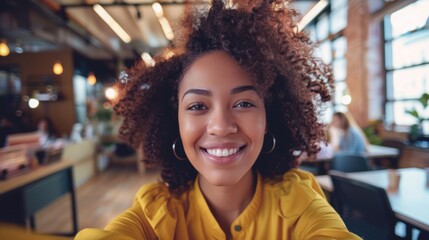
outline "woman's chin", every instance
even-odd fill
[[[205,174],[204,173],[200,173],[200,178],[202,178],[201,180],[205,181],[205,184],[208,184],[212,186],[218,187],[222,187],[233,186],[240,182],[246,174],[246,172],[240,172],[222,171],[218,171],[214,170],[209,173]]]

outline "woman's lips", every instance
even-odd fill
[[[230,163],[234,161],[240,157],[246,147],[246,145],[244,145],[240,147],[228,148],[224,147],[214,148],[205,148],[201,147],[204,157],[205,155],[208,159],[216,164],[221,165],[225,165]]]

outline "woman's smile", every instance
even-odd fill
[[[209,161],[213,162],[213,164],[223,166],[233,164],[237,161],[243,156],[246,149],[247,144],[234,143],[220,143],[206,144],[202,145],[208,147],[200,147],[202,153],[204,158]]]

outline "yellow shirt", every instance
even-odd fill
[[[233,222],[230,229],[233,239],[287,239],[300,240],[346,239],[351,240],[360,238],[348,231],[340,217],[325,199],[323,194],[313,175],[297,169],[292,169],[283,175],[282,179],[276,180],[264,180],[259,174],[255,193],[251,201],[244,211]],[[82,230],[75,239],[159,239],[163,240],[176,239],[226,239],[225,235],[211,212],[199,187],[198,181],[195,181],[193,187],[179,197],[172,196],[166,186],[161,183],[152,184],[144,186],[136,194],[133,206],[110,222],[105,230],[89,229]]]

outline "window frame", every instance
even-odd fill
[[[429,60],[424,61],[420,63],[403,66],[394,68],[393,63],[393,43],[394,41],[417,33],[423,31],[429,31],[429,26],[427,23],[425,26],[406,32],[394,37],[392,33],[392,25],[390,17],[394,12],[386,14],[381,22],[382,26],[383,59],[384,79],[384,109],[383,107],[384,122],[395,127],[399,129],[407,130],[411,125],[395,121],[395,115],[394,110],[390,111],[388,109],[391,105],[394,109],[394,104],[400,102],[417,102],[419,98],[408,98],[396,99],[393,95],[393,87],[388,86],[393,84],[393,77],[389,77],[389,75],[392,76],[395,71],[399,71],[409,69],[414,69],[423,66],[429,66]],[[413,2],[401,8],[402,9],[417,2]],[[388,66],[388,61],[390,61],[390,69]],[[429,121],[427,118],[425,121]],[[400,9],[396,10],[399,11]]]

